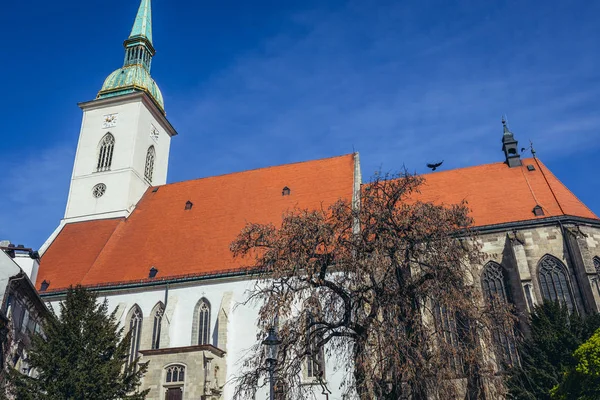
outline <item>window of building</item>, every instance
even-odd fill
[[[99,150],[97,164],[97,172],[107,171],[111,169],[112,160],[114,149],[115,141],[114,137],[111,133],[107,133],[102,139],[99,145]]]
[[[135,305],[130,312],[129,326],[130,336],[130,352],[128,360],[129,364],[133,363],[137,358],[140,347],[141,332],[142,326],[143,315],[141,310],[139,306]]]
[[[571,313],[575,310],[574,300],[570,288],[569,281],[567,275],[567,270],[563,263],[555,257],[546,254],[539,262],[539,278],[542,295],[545,300],[555,301],[559,301],[565,304]]]
[[[324,374],[325,370],[324,365],[324,350],[322,345],[323,335],[319,329],[318,316],[320,313],[320,307],[318,303],[315,299],[310,299],[305,303],[306,315],[306,347],[308,355],[306,361],[306,376],[310,379],[324,378]]]
[[[153,170],[154,166],[155,158],[155,150],[154,146],[150,146],[147,152],[145,167],[145,179],[150,183],[152,183]]]
[[[456,313],[451,311],[447,307],[436,302],[433,308],[433,313],[436,332],[440,343],[445,348],[443,352],[449,355],[449,364],[452,371],[457,374],[462,374],[462,361],[460,355],[457,351],[460,347],[460,343],[459,338],[456,320]]]
[[[174,383],[183,383],[185,380],[185,366],[181,365],[172,365],[166,368],[166,376],[165,381],[167,384]]]
[[[525,291],[525,295],[527,303],[528,308],[530,312],[533,312],[533,309],[535,304],[533,298],[533,285],[530,283],[525,283],[523,286]]]
[[[160,340],[162,324],[162,321],[164,313],[164,306],[162,302],[159,302],[155,307],[153,311],[153,327],[152,342],[151,349],[160,349]]]
[[[593,262],[594,262],[594,266],[597,274],[598,275],[600,276],[600,257],[594,257]]]
[[[198,303],[196,307],[197,320],[198,334],[198,344],[201,345],[206,344],[210,344],[210,332],[211,310],[210,303],[203,297]]]
[[[490,262],[485,265],[481,277],[483,291],[487,302],[491,309],[502,309],[506,308],[509,302],[508,294],[505,283],[505,276],[501,265],[494,262]],[[514,326],[503,326],[499,324],[492,329],[492,334],[496,348],[496,355],[505,365],[515,365],[518,361],[516,343],[514,339]]]

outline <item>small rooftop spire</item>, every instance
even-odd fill
[[[502,118],[502,122],[504,135],[513,135],[511,131],[509,130],[508,126],[507,119],[506,115],[503,115]]]
[[[502,119],[503,131],[503,135],[502,142],[503,144],[502,149],[505,154],[506,160],[507,165],[512,168],[517,167],[522,165],[518,148],[518,141],[514,137],[513,133],[509,129],[507,123],[506,116],[503,115]]]
[[[140,38],[142,37],[145,38],[152,44],[152,21],[151,0],[141,0],[140,4],[129,39]]]

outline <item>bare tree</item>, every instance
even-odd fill
[[[278,382],[286,391],[285,398],[307,398],[306,385],[299,384],[308,376],[324,385],[323,348],[327,357],[335,358],[335,364],[347,370],[343,388],[346,396],[372,399],[485,398],[491,385],[496,385],[490,360],[491,329],[499,318],[510,319],[510,311],[490,313],[483,305],[477,272],[484,258],[477,240],[470,228],[472,223],[466,203],[444,206],[415,200],[424,178],[406,172],[393,176],[376,175],[371,183],[362,187],[360,201],[340,200],[328,208],[319,210],[293,210],[284,215],[281,226],[248,224],[231,245],[232,253],[263,273],[249,294],[248,301],[260,305],[259,325],[265,328],[277,325],[282,342],[277,371]],[[243,373],[238,377],[235,395],[237,399],[253,398],[258,387],[265,384],[265,362],[259,340],[243,363]]]

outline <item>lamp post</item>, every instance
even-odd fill
[[[279,347],[281,343],[275,331],[275,328],[271,327],[269,330],[268,337],[264,339],[262,343],[265,347],[266,361],[268,365],[269,372],[270,400],[274,400],[274,373],[275,367],[277,363],[277,358]]]

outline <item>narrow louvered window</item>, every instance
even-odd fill
[[[198,345],[206,344],[210,344],[210,311],[211,313],[210,305],[206,299],[202,299],[199,306],[198,311]]]
[[[136,304],[130,313],[129,327],[130,335],[130,352],[128,362],[129,364],[133,363],[136,359],[138,355],[140,347],[141,332],[142,326],[143,315],[141,309]]]
[[[160,340],[162,324],[162,321],[164,313],[164,306],[161,302],[155,306],[153,313],[153,327],[152,344],[151,349],[160,349]]]
[[[97,172],[101,172],[110,170],[111,166],[114,149],[115,141],[114,137],[111,133],[107,133],[102,139],[99,145],[99,150],[97,164]]]
[[[145,179],[150,183],[152,183],[153,170],[154,166],[155,158],[155,150],[154,146],[150,146],[147,152],[146,160],[145,165]]]
[[[494,262],[490,262],[484,267],[481,278],[484,294],[487,302],[492,311],[496,309],[501,310],[507,308],[509,304],[508,294],[506,288],[504,274],[501,265]],[[496,350],[496,355],[503,364],[510,366],[518,363],[518,358],[514,336],[514,326],[508,322],[500,322],[493,328],[492,333]]]
[[[539,261],[539,280],[542,294],[545,300],[556,301],[563,302],[572,313],[575,309],[574,300],[570,288],[566,267],[556,258],[547,254]]]

